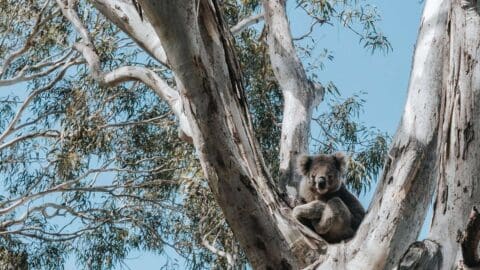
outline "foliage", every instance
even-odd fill
[[[297,0],[297,6],[304,10],[313,20],[312,25],[321,24],[319,25],[328,24],[332,25],[337,22],[357,35],[360,43],[364,48],[369,49],[373,54],[376,50],[380,50],[386,53],[393,49],[385,35],[378,29],[377,24],[381,18],[375,6],[371,5],[365,0]]]
[[[70,47],[78,38],[74,28],[62,15],[54,1],[2,0],[0,4],[0,83],[20,77],[13,95],[4,95],[0,100],[0,174],[2,188],[0,192],[0,245],[12,254],[27,254],[30,269],[61,269],[68,256],[74,256],[81,269],[109,269],[119,264],[133,250],[146,250],[168,256],[167,249],[176,251],[190,269],[227,268],[227,259],[212,251],[220,250],[231,254],[238,268],[246,268],[246,259],[222,215],[205,180],[193,147],[177,137],[177,121],[165,102],[143,84],[128,82],[115,87],[102,87],[92,80],[83,57]],[[357,96],[342,101],[334,84],[325,84],[331,94],[326,111],[317,118],[321,128],[327,130],[314,139],[320,143],[316,150],[326,152],[342,149],[351,155],[348,182],[356,192],[366,188],[378,172],[388,141],[384,133],[362,126],[358,117],[363,104]],[[263,29],[255,27],[246,30],[236,37],[238,56],[241,66],[256,135],[274,179],[278,177],[278,157],[282,115],[283,98],[270,66]],[[78,1],[77,13],[90,32],[104,71],[127,65],[142,66],[153,69],[174,87],[169,70],[152,59],[86,1]],[[346,10],[357,4],[347,1],[312,1],[298,1],[313,19],[320,16],[325,23],[335,17],[342,18],[343,25],[352,28],[356,19],[365,27],[365,33],[376,32],[377,16],[368,17],[368,12],[347,14]],[[261,4],[257,0],[221,1],[227,23],[232,26],[245,17],[260,12]],[[317,80],[317,71],[310,70],[311,79]],[[303,51],[313,55],[313,48],[304,47]],[[327,50],[322,52],[327,59],[332,59]],[[365,35],[364,45],[372,41]],[[390,46],[388,42],[374,46]]]
[[[357,94],[345,99],[335,99],[329,102],[327,110],[314,119],[314,123],[318,126],[318,133],[313,135],[314,147],[318,152],[329,153],[340,151],[347,153],[348,159],[346,174],[346,182],[349,187],[358,194],[369,189],[384,162],[384,157],[386,156],[390,139],[388,135],[372,127],[367,127],[358,120],[365,101]]]

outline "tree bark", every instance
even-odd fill
[[[432,224],[429,237],[440,244],[443,257],[441,269],[451,269],[462,256],[457,241],[457,234],[465,228],[472,206],[479,205],[480,201],[479,177],[480,173],[480,98],[479,94],[480,86],[480,66],[478,60],[480,56],[480,20],[476,1],[467,1],[453,0],[448,15],[447,43],[448,48],[443,66],[447,73],[441,96],[442,98],[440,129],[439,161],[437,174],[438,179]]]
[[[413,243],[402,257],[396,269],[401,270],[417,270],[428,269],[430,270],[439,269],[441,263],[442,257],[439,245],[435,241],[425,240]]]
[[[100,12],[134,40],[137,44],[155,59],[164,65],[168,65],[167,57],[163,48],[161,42],[150,23],[142,18],[141,18],[131,0],[118,0],[114,1],[110,0],[93,0],[92,3]]]
[[[480,258],[478,252],[478,248],[480,240],[480,214],[476,208],[477,207],[473,207],[468,220],[465,231],[458,236],[456,240],[460,243],[463,260],[463,266],[474,268],[475,267],[480,267]]]
[[[444,61],[449,5],[449,1],[428,0],[425,6],[416,47],[406,103],[401,122],[394,138],[384,170],[377,187],[374,198],[366,216],[355,237],[345,246],[340,245],[330,246],[328,254],[317,269],[391,269],[396,267],[410,245],[417,237],[423,222],[433,191],[435,180],[434,173],[437,156],[438,135],[437,135],[444,74],[443,60]]]
[[[216,1],[203,0],[199,1],[163,1],[145,0],[140,3],[147,17],[162,41],[173,71],[181,84],[180,91],[186,113],[192,129],[193,141],[200,159],[203,169],[213,193],[237,239],[243,247],[252,266],[256,269],[299,269],[318,257],[321,252],[320,248],[325,246],[323,240],[291,219],[289,209],[281,199],[267,171],[253,133],[243,89],[242,78],[235,54],[231,36],[225,26]]]
[[[183,108],[200,161],[213,193],[236,237],[244,249],[254,269],[298,269],[317,259],[311,268],[324,269],[414,269],[420,265],[450,270],[459,255],[458,245],[455,241],[458,227],[463,229],[472,203],[478,203],[480,194],[477,187],[479,139],[474,136],[480,125],[472,119],[478,114],[478,89],[480,85],[478,65],[479,23],[474,2],[455,0],[427,0],[417,42],[405,109],[374,197],[366,217],[355,237],[347,243],[326,246],[324,241],[311,231],[291,219],[289,209],[279,194],[266,168],[253,132],[243,88],[242,77],[234,51],[231,36],[223,21],[216,0],[180,1],[168,0],[141,0],[141,5],[149,22],[160,39],[176,79]],[[269,28],[268,41],[272,66],[284,94],[285,102],[281,142],[281,185],[291,184],[296,178],[293,172],[295,157],[302,152],[306,152],[312,109],[323,95],[323,91],[309,82],[294,49],[287,20],[284,0],[264,0],[266,22]],[[438,179],[434,220],[430,240],[410,245],[417,238]]]
[[[300,60],[297,55],[293,42],[286,12],[286,1],[282,0],[264,0],[263,3],[266,25],[268,26],[267,37],[268,50],[273,71],[282,91],[284,102],[282,128],[280,143],[280,174],[279,187],[283,192],[288,191],[291,198],[295,195],[290,191],[294,190],[301,179],[301,176],[295,172],[296,159],[301,154],[308,153],[308,148],[310,132],[310,126],[313,110],[320,102],[323,98],[324,90],[320,85],[316,85],[307,79],[307,75]]]

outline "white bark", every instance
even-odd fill
[[[256,24],[264,19],[264,14],[262,13],[258,13],[260,14],[255,14],[249,17],[245,18],[240,21],[234,26],[230,29],[232,34],[235,35],[236,35],[240,33],[247,28],[255,24]]]
[[[323,98],[324,90],[320,85],[315,85],[309,81],[302,64],[296,53],[293,43],[284,0],[264,0],[263,4],[265,16],[265,20],[268,27],[267,41],[270,60],[273,70],[282,91],[284,99],[284,103],[282,127],[280,146],[280,187],[284,192],[286,187],[296,187],[301,178],[295,171],[295,163],[298,156],[303,153],[307,153],[310,133],[310,124],[313,110]],[[294,194],[288,194],[292,197]]]
[[[148,36],[129,34],[153,56],[156,48],[149,48],[148,39],[162,45],[176,79],[178,92],[172,89],[150,70],[136,67],[124,67],[108,72],[102,72],[93,44],[72,7],[74,1],[57,0],[64,14],[73,24],[83,39],[73,46],[82,54],[88,63],[93,77],[101,84],[110,85],[129,80],[142,81],[156,91],[186,123],[211,189],[237,239],[243,247],[252,266],[257,269],[297,269],[318,258],[312,269],[411,269],[419,265],[429,268],[438,266],[442,257],[441,269],[451,269],[460,256],[456,236],[458,230],[464,229],[472,203],[480,203],[477,177],[480,173],[480,139],[475,136],[480,130],[478,119],[480,109],[476,106],[479,102],[480,74],[479,66],[480,22],[474,1],[446,0],[427,0],[420,28],[404,113],[373,200],[366,217],[355,237],[349,242],[330,246],[325,250],[326,245],[318,236],[291,219],[290,210],[281,199],[265,166],[253,132],[244,95],[241,73],[234,52],[232,40],[222,18],[216,0],[141,0],[141,5],[149,22]],[[281,0],[264,0],[270,59],[285,100],[281,142],[281,187],[295,183],[293,167],[297,155],[306,152],[312,111],[323,96],[323,89],[309,82],[294,48],[285,11],[285,3]],[[429,240],[409,246],[417,237],[434,190],[436,180],[438,180],[434,219]],[[135,17],[131,26],[118,12],[132,13],[132,6],[121,0],[117,11],[103,10],[104,14],[128,32],[136,32],[144,22]],[[96,0],[96,3],[112,3],[107,0]]]
[[[354,239],[345,246],[331,246],[325,261],[317,269],[336,269],[342,265],[347,269],[391,269],[395,267],[410,244],[417,238],[432,195],[435,178],[434,174],[438,141],[437,135],[442,89],[444,85],[444,74],[445,46],[447,39],[449,1],[427,0],[423,15],[415,52],[407,99],[401,123],[396,134],[381,178],[367,215]]]
[[[168,60],[160,40],[151,25],[147,20],[140,17],[131,0],[94,0],[92,2],[97,9],[107,18],[133,39],[136,43],[154,58],[161,63],[168,66]]]
[[[181,95],[192,127],[193,141],[212,191],[237,239],[243,247],[253,267],[257,269],[298,269],[320,254],[316,244],[324,244],[319,238],[310,232],[311,240],[303,235],[308,232],[292,220],[288,210],[275,191],[273,182],[265,168],[257,143],[253,134],[244,95],[240,72],[229,33],[224,24],[216,1],[203,0],[196,3],[191,1],[140,1],[146,16],[151,22],[161,39],[173,70],[182,86]]]
[[[180,131],[180,137],[187,141],[191,141],[191,130],[188,119],[184,113],[182,104],[178,93],[165,82],[153,71],[143,67],[126,66],[106,73],[101,70],[99,57],[94,50],[94,45],[87,30],[76,13],[74,0],[56,0],[63,14],[72,24],[83,41],[74,43],[73,48],[81,53],[89,65],[91,75],[100,85],[109,86],[115,85],[122,82],[134,80],[142,82],[151,88],[163,99],[167,102],[179,121]],[[150,54],[154,55],[160,61],[166,61],[166,57],[157,35],[153,33],[148,33],[150,24],[143,25],[146,29],[147,36],[141,34],[142,30],[138,24],[142,23],[138,17],[137,22],[134,26],[128,24],[129,20],[124,19],[124,23],[119,22],[119,27],[128,30],[136,32],[130,34],[139,43],[150,49]],[[117,4],[123,7],[123,12],[134,13],[128,5],[122,2],[125,5]],[[113,21],[121,8],[116,5],[117,13],[107,13]],[[102,8],[106,7],[98,3],[108,3],[97,0],[97,5]],[[133,16],[132,23],[135,23],[135,16],[138,16],[135,10],[135,15],[129,14]],[[147,42],[149,37],[153,37],[151,44]]]
[[[443,257],[442,264],[442,269],[451,269],[462,258],[460,246],[457,242],[457,232],[465,229],[470,210],[480,204],[480,184],[479,180],[480,170],[480,135],[480,65],[478,61],[480,57],[480,18],[475,1],[467,1],[453,0],[451,9],[449,11],[449,24],[447,44],[450,48],[445,52],[446,58],[443,65],[447,71],[442,98],[441,116],[439,137],[442,142],[439,148],[438,180],[432,225],[429,238],[436,241],[440,244]]]

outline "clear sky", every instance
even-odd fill
[[[348,96],[355,92],[364,91],[366,102],[361,119],[368,126],[374,126],[393,135],[399,123],[405,100],[414,47],[418,30],[423,4],[418,0],[376,0],[367,2],[377,7],[383,19],[379,25],[392,44],[394,50],[385,55],[380,52],[372,54],[359,44],[358,37],[349,31],[337,26],[324,26],[317,29],[314,33],[319,43],[319,48],[327,48],[333,52],[335,59],[331,62],[326,62],[326,69],[318,74],[321,81],[334,81],[343,96]],[[131,269],[151,270],[160,268],[165,259],[149,253],[145,255],[136,251],[126,263]],[[293,5],[289,5],[289,14],[293,36],[298,37],[307,32],[311,21],[299,12],[292,9]],[[361,198],[363,204],[367,207],[375,187]],[[178,269],[183,269],[181,263]]]
[[[334,58],[333,62],[326,62],[326,69],[317,75],[322,82],[334,81],[343,96],[348,96],[356,92],[363,91],[367,93],[364,97],[367,101],[360,119],[368,126],[374,126],[393,135],[399,122],[405,100],[413,51],[418,29],[420,17],[423,6],[420,0],[377,0],[367,2],[377,7],[383,19],[379,25],[392,44],[394,50],[386,55],[380,52],[372,54],[360,45],[357,36],[341,27],[324,25],[316,30],[314,34],[320,44],[318,49],[327,48],[333,52]],[[155,254],[135,251],[130,254],[124,265],[116,268],[121,269],[158,270],[166,262],[166,258]],[[308,31],[310,20],[304,17],[302,13],[292,10],[293,5],[289,5],[289,12],[293,36],[298,37]],[[372,190],[361,198],[362,202],[366,207],[374,190],[372,186]],[[73,260],[68,260],[66,270],[77,270]],[[180,260],[178,269],[184,269]],[[172,251],[167,252],[176,258]]]

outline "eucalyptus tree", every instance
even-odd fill
[[[316,261],[309,266],[321,269],[390,269],[396,267],[406,269],[451,269],[458,263],[463,268],[478,267],[477,245],[479,240],[478,213],[475,208],[468,214],[472,206],[478,203],[477,185],[479,140],[477,135],[478,121],[473,121],[478,113],[478,52],[480,19],[477,2],[456,0],[426,1],[417,43],[405,111],[392,145],[373,201],[366,217],[355,237],[347,243],[328,245],[320,238],[291,219],[288,205],[282,200],[266,167],[254,135],[244,93],[240,67],[220,7],[216,1],[145,1],[138,2],[161,40],[183,97],[184,109],[194,144],[212,192],[253,267],[260,269],[297,269]],[[322,90],[313,83],[308,84],[292,47],[284,1],[263,1],[265,21],[268,29],[267,40],[272,68],[285,97],[283,118],[288,119],[288,106],[295,106],[290,111],[296,114],[296,124],[282,125],[281,150],[288,146],[289,154],[280,155],[281,173],[288,173],[296,154],[303,150],[298,130],[307,130],[301,119],[310,119],[310,111]],[[437,195],[435,199],[433,225],[428,239],[421,242],[415,242],[435,190]],[[294,82],[303,84],[302,93],[294,86]],[[293,137],[301,143],[290,143],[289,136]],[[288,95],[294,96],[289,103]]]
[[[335,257],[336,246],[328,246],[318,235],[290,218],[294,186],[298,180],[293,165],[298,155],[309,150],[310,124],[316,125],[320,131],[310,149],[325,152],[344,150],[349,156],[347,182],[354,191],[362,192],[376,176],[385,156],[388,139],[382,132],[363,126],[357,117],[363,102],[359,96],[340,98],[335,85],[319,75],[321,62],[305,69],[303,64],[314,60],[312,32],[319,27],[343,26],[359,37],[361,44],[370,50],[390,50],[390,44],[376,26],[380,16],[366,1],[297,0],[296,7],[312,20],[301,37],[291,37],[285,2],[269,0],[224,1],[208,0],[188,1],[66,0],[24,1],[2,0],[0,4],[0,91],[7,92],[0,101],[0,173],[2,184],[0,203],[0,241],[2,248],[2,263],[14,267],[61,268],[69,255],[75,256],[80,267],[91,269],[104,269],[120,264],[131,250],[149,250],[168,256],[171,249],[183,257],[188,268],[244,268],[247,263],[256,268],[300,268],[323,258],[326,250]],[[325,113],[312,117],[313,109],[326,99]]]

